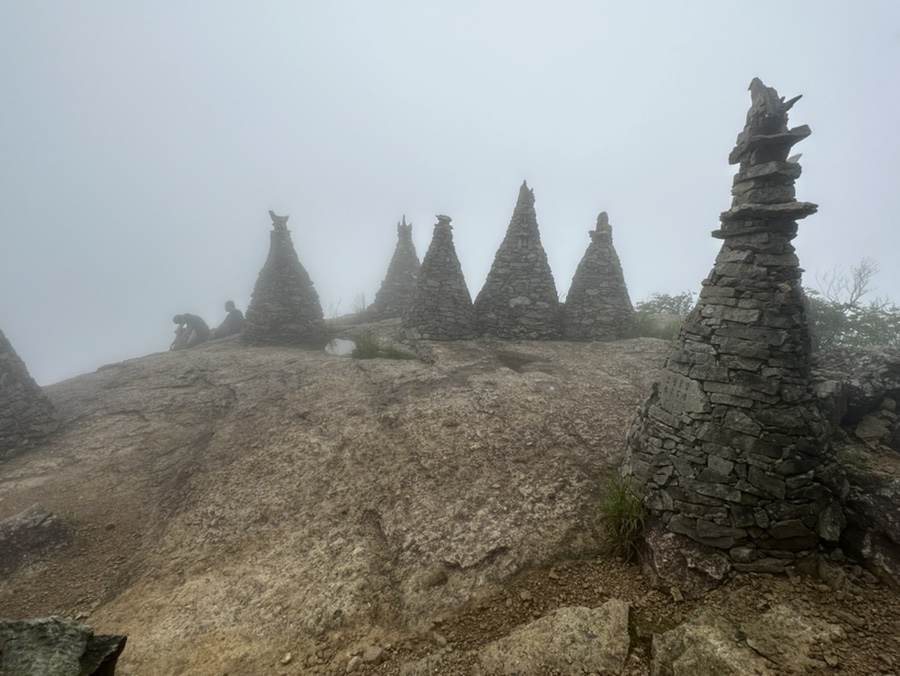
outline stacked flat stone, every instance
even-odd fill
[[[54,408],[41,389],[30,375],[23,361],[18,355],[2,331],[0,331],[0,460],[11,458],[29,449],[42,441],[57,428],[58,424]]]
[[[800,165],[788,157],[791,147],[811,133],[807,126],[787,129],[787,112],[799,97],[787,102],[755,78],[750,87],[752,102],[746,124],[728,161],[741,164],[734,181],[732,208],[721,215],[722,228],[712,234],[724,241],[713,268],[704,283],[697,303],[677,335],[656,387],[628,431],[623,475],[633,477],[642,486],[645,504],[672,531],[726,552],[737,570],[775,572],[815,548],[821,540],[836,542],[845,521],[833,493],[840,486],[839,472],[826,453],[825,422],[810,390],[810,347],[799,263],[791,242],[797,232],[796,220],[816,212],[816,204],[795,201],[793,183],[800,174]]]
[[[398,318],[402,316],[416,288],[420,265],[412,238],[412,224],[406,224],[404,215],[402,221],[397,226],[398,241],[385,277],[372,303],[367,310],[367,320],[378,321],[391,318]]]
[[[247,343],[257,345],[290,345],[317,344],[324,339],[324,317],[319,298],[311,279],[299,260],[286,225],[289,216],[277,216],[270,211],[274,229],[270,233],[270,247],[267,259],[258,276],[246,314],[242,338]]]
[[[403,336],[408,339],[441,340],[462,340],[475,338],[475,320],[473,306],[452,238],[451,217],[438,215],[431,243],[422,262],[415,291],[403,315],[401,324]]]
[[[590,243],[577,268],[562,311],[562,335],[565,340],[576,341],[607,341],[623,339],[630,334],[634,321],[634,310],[625,282],[621,264],[612,242],[612,230],[606,212],[600,212],[595,230],[589,231]]]
[[[534,205],[535,198],[532,190],[523,181],[512,218],[485,282],[475,301],[476,322],[479,333],[502,339],[548,340],[559,338],[558,295],[546,254],[542,246]]]

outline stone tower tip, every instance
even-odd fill
[[[449,226],[449,225],[452,220],[452,218],[448,216],[439,214],[435,217],[438,219],[438,223],[435,225],[445,225]]]
[[[276,230],[283,231],[287,229],[286,226],[289,216],[288,215],[282,216],[276,215],[273,210],[269,210],[269,214],[272,221],[273,227]]]
[[[534,195],[534,191],[527,186],[527,181],[523,181],[520,190],[516,206],[524,204],[533,205],[535,200]]]

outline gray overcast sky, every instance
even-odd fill
[[[146,2],[7,0],[0,5],[0,326],[41,385],[55,382],[119,360],[168,349],[176,312],[197,312],[213,327],[223,319],[222,303],[231,297],[245,310],[268,249],[269,208],[286,215],[300,259],[316,284],[326,315],[349,313],[360,294],[372,301],[396,244],[395,223],[406,214],[421,259],[438,212],[452,216],[455,240],[472,297],[479,291],[508,224],[522,179],[534,188],[541,235],[561,294],[566,292],[599,211],[607,210],[633,302],[656,292],[698,291],[720,245],[709,234],[730,202],[731,168],[726,161],[749,105],[748,83],[756,75],[784,96],[805,95],[792,111],[791,125],[810,124],[814,134],[795,149],[803,154],[797,199],[819,203],[820,212],[802,222],[796,244],[809,287],[822,272],[872,256],[880,265],[876,293],[900,301],[897,222],[900,171],[900,2],[884,1],[629,2],[500,0],[323,0],[255,2],[155,0]]]

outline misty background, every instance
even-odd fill
[[[233,299],[244,311],[269,248],[270,210],[291,216],[288,224],[301,261],[315,283],[326,317],[346,314],[375,297],[396,244],[396,224],[405,213],[421,260],[439,212],[453,217],[455,244],[473,299],[480,289],[509,222],[522,179],[534,189],[540,230],[560,294],[566,293],[599,211],[607,211],[633,303],[655,292],[698,291],[721,244],[709,236],[729,204],[733,168],[726,161],[750,103],[747,87],[755,75],[787,97],[804,94],[791,113],[791,126],[810,124],[813,134],[794,149],[803,153],[796,197],[819,204],[819,213],[801,222],[796,245],[809,287],[817,276],[871,257],[879,264],[875,294],[900,300],[897,221],[900,179],[900,4],[892,0],[860,2],[657,2],[430,0],[236,2],[156,0],[152,2],[9,0],[0,5],[0,173],[0,326],[39,383],[48,384],[128,358],[169,349],[175,313],[199,313],[213,328],[224,318],[223,301]]]

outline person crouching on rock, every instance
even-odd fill
[[[215,329],[213,330],[211,338],[213,340],[224,338],[238,333],[243,329],[244,317],[241,311],[237,309],[234,302],[229,300],[225,304],[225,309],[227,315],[223,322]]]
[[[203,319],[198,316],[187,313],[175,315],[172,320],[177,326],[175,330],[176,337],[169,349],[171,350],[187,349],[203,343],[210,339],[210,329]]]

